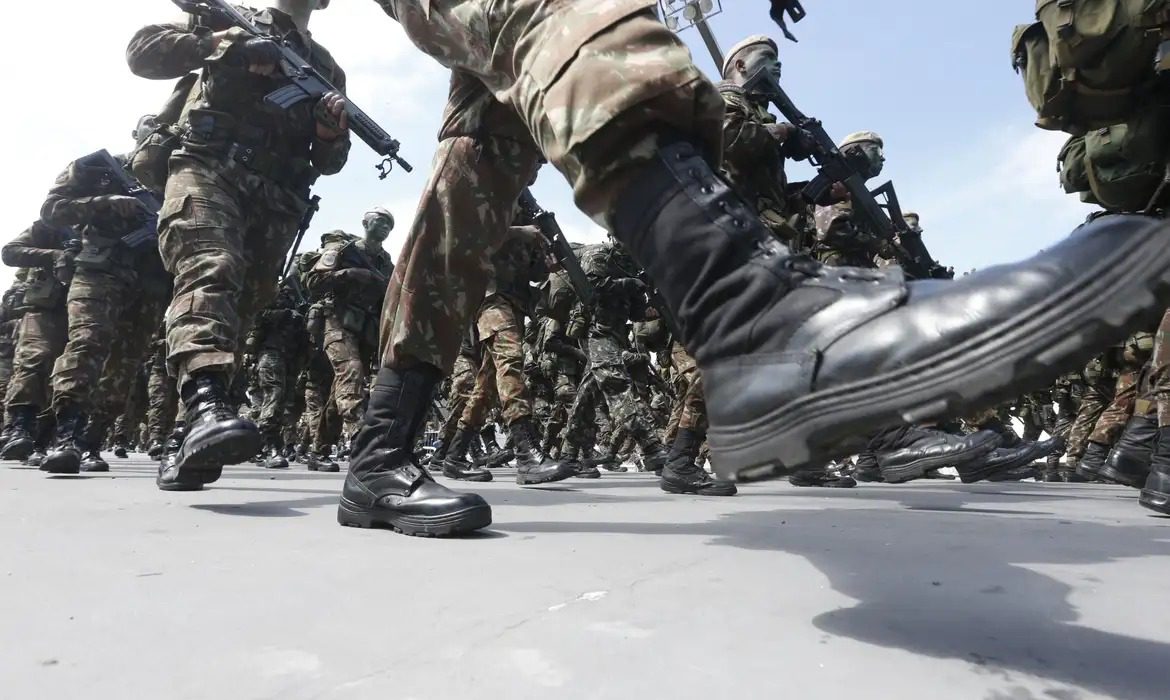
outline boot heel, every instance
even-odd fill
[[[343,499],[339,505],[337,517],[339,525],[345,526],[363,528],[371,528],[373,525],[373,517],[368,513],[363,511],[357,506]]]

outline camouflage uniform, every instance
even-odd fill
[[[78,237],[74,231],[54,227],[39,221],[3,247],[3,262],[7,265],[29,268],[23,306],[25,312],[20,323],[12,373],[5,401],[7,411],[17,407],[31,407],[37,412],[48,408],[51,397],[49,380],[54,361],[60,356],[65,346],[67,323],[66,304],[67,288],[56,279],[53,268],[71,257],[64,251]]]
[[[151,345],[152,353],[149,360],[149,374],[147,384],[148,400],[147,419],[147,440],[150,446],[162,443],[170,433],[174,425],[178,401],[178,396],[174,378],[168,373],[166,360],[167,354],[165,338],[156,336]]]
[[[295,309],[295,302],[283,292],[275,305],[259,313],[255,327],[248,336],[245,348],[256,357],[255,371],[258,394],[258,413],[256,422],[261,431],[269,441],[279,441],[283,436],[283,428],[294,401],[293,394],[299,369],[296,361],[304,355],[304,348],[308,343],[304,316]]]
[[[4,294],[2,307],[0,307],[0,398],[6,396],[8,387],[13,371],[13,364],[22,312],[20,308],[22,302],[24,282],[18,281]],[[5,415],[3,425],[7,427],[7,419]]]
[[[627,177],[658,151],[661,133],[672,132],[706,145],[711,162],[719,162],[722,103],[717,91],[699,72],[682,42],[653,15],[653,0],[609,0],[548,3],[540,0],[465,0],[424,4],[407,0],[377,0],[390,15],[397,18],[416,45],[455,72],[444,131],[431,176],[389,292],[383,315],[383,366],[400,367],[415,359],[451,371],[461,334],[487,283],[486,258],[504,236],[514,202],[535,168],[537,149],[573,184],[578,206],[603,224]]]
[[[531,226],[513,226],[505,243],[492,257],[493,273],[486,297],[480,307],[476,322],[482,357],[474,389],[460,419],[459,428],[478,431],[483,427],[493,396],[499,401],[504,424],[508,426],[533,416],[532,396],[525,379],[523,334],[525,316],[531,314],[534,303],[531,282],[544,282],[548,275],[540,231]]]
[[[707,426],[705,398],[703,392],[701,374],[694,359],[688,354],[681,344],[676,342],[672,344],[671,365],[675,375],[675,384],[676,398],[664,439],[669,444],[673,442],[678,429],[690,429],[703,436],[706,432]]]
[[[1107,446],[1112,446],[1117,441],[1134,411],[1137,400],[1144,367],[1153,347],[1153,334],[1145,331],[1133,334],[1117,352],[1117,377],[1112,399],[1097,421],[1087,440]]]
[[[1144,398],[1153,403],[1156,412],[1159,427],[1170,427],[1170,308],[1164,315],[1155,333],[1148,380],[1149,388]]]
[[[120,187],[105,170],[74,162],[59,176],[42,208],[42,219],[55,225],[80,231],[83,245],[75,260],[75,269],[68,294],[68,341],[52,372],[53,408],[58,414],[69,405],[89,416],[94,436],[100,438],[123,407],[133,379],[145,356],[153,330],[159,326],[171,287],[169,275],[163,270],[156,246],[149,242],[131,250],[120,239],[143,224],[142,212],[128,215],[113,208],[111,197],[126,199]]]
[[[1084,453],[1095,426],[1113,399],[1120,374],[1114,358],[1116,348],[1089,362],[1082,374],[1085,385],[1076,417],[1069,431],[1066,453],[1070,461],[1079,460]]]
[[[546,427],[546,444],[559,446],[585,367],[585,357],[578,344],[581,338],[569,337],[568,327],[573,308],[579,301],[564,272],[557,272],[550,275],[546,302],[539,322],[540,326],[538,343],[542,372],[551,379],[553,394],[552,404]]]
[[[332,396],[345,427],[345,435],[352,435],[360,424],[366,388],[368,369],[376,352],[377,325],[386,285],[394,269],[389,255],[381,249],[369,246],[365,241],[338,231],[322,236],[323,248],[319,260],[305,276],[306,284],[315,302],[323,304],[323,349],[333,368]],[[363,284],[344,280],[345,271],[356,268],[371,270],[383,280]]]
[[[126,52],[133,73],[151,79],[173,79],[201,69],[200,96],[189,103],[179,125],[185,129],[180,149],[171,158],[164,203],[159,218],[160,248],[167,269],[175,275],[174,294],[167,317],[169,360],[180,386],[197,370],[232,374],[244,334],[251,328],[253,317],[274,299],[279,270],[307,207],[309,189],[320,174],[334,174],[345,165],[350,144],[348,134],[331,141],[317,137],[316,105],[305,101],[283,112],[275,112],[263,102],[265,95],[289,83],[283,76],[259,77],[240,62],[235,41],[226,41],[214,50],[210,36],[183,25],[151,25],[136,33]],[[252,14],[253,21],[264,30],[281,37],[340,90],[345,89],[345,75],[324,48],[299,32],[289,16],[273,8]]]
[[[468,337],[464,342],[455,363],[451,377],[447,403],[448,415],[440,430],[440,437],[449,445],[457,430],[467,404],[475,388],[477,371],[482,359]]]

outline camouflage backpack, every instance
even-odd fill
[[[1161,29],[1170,19],[1170,0],[1036,0],[1036,23],[1016,27],[1012,44],[1013,66],[1023,77],[1027,96],[1038,115],[1037,125],[1045,129],[1066,131],[1077,136],[1091,129],[1108,127],[1129,120],[1154,82],[1156,57],[1161,39]]]

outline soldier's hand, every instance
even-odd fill
[[[365,285],[379,283],[383,280],[378,275],[370,270],[359,268],[348,268],[335,273],[342,282],[360,285]]]
[[[249,72],[266,76],[274,73],[282,57],[280,46],[270,39],[257,37],[252,37],[243,43],[241,49]]]
[[[135,197],[123,195],[103,195],[92,200],[107,211],[119,217],[132,218],[144,215],[149,213],[144,203]]]
[[[784,122],[780,122],[767,125],[766,127],[768,131],[778,143],[784,143],[788,141],[791,136],[797,129],[791,124]]]
[[[831,187],[830,192],[830,196],[832,203],[839,203],[848,200],[850,195],[844,183],[836,182]]]
[[[332,141],[342,136],[349,129],[346,97],[336,92],[329,92],[323,96],[316,106],[314,114],[317,121],[316,131],[319,139],[327,141]]]

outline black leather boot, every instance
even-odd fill
[[[310,451],[306,458],[306,466],[309,471],[327,473],[338,473],[340,469],[339,465],[328,455],[314,451]]]
[[[56,429],[53,446],[39,466],[40,471],[56,474],[80,474],[85,431],[87,423],[85,415],[75,406],[67,405],[56,411]]]
[[[114,456],[119,459],[129,459],[129,453],[128,448],[124,441],[116,441],[113,450]]]
[[[91,448],[85,452],[81,460],[80,469],[82,473],[104,473],[110,471],[110,465],[103,459],[99,450],[95,448]]]
[[[517,467],[517,484],[528,485],[548,483],[564,480],[575,475],[577,469],[572,465],[554,461],[541,450],[538,434],[529,417],[513,421],[508,427],[516,457]]]
[[[592,447],[582,448],[581,455],[584,463],[590,466],[597,467],[606,471],[617,473],[626,473],[630,470],[618,461],[615,457],[604,450],[596,453]]]
[[[853,475],[857,481],[868,483],[880,483],[884,481],[876,456],[873,452],[865,451],[858,456],[854,470]]]
[[[156,461],[160,459],[165,449],[165,442],[160,439],[152,439],[148,447],[147,452],[149,458]]]
[[[270,436],[267,441],[264,454],[263,465],[265,469],[285,469],[289,468],[289,463],[283,452],[283,447],[279,436]]]
[[[902,483],[923,477],[927,471],[947,467],[959,468],[964,465],[981,460],[999,445],[1000,436],[993,431],[981,431],[968,435],[957,435],[929,428],[909,428],[895,431],[884,431],[871,440],[870,448],[875,455],[884,481],[888,483]]]
[[[1150,467],[1157,436],[1157,423],[1156,416],[1135,416],[1131,417],[1120,437],[1099,471],[1099,475],[1106,480],[1140,489],[1144,486],[1150,472]]]
[[[413,451],[416,437],[429,409],[433,393],[441,378],[439,370],[426,364],[407,370],[382,369],[375,380],[361,427],[354,438],[349,469],[340,499],[337,521],[342,525],[360,527],[385,526],[408,535],[441,536],[471,532],[491,525],[491,507],[478,495],[453,491],[437,483],[417,462]]]
[[[246,462],[260,452],[261,438],[258,428],[252,421],[239,417],[228,402],[227,384],[223,377],[213,373],[199,372],[182,385],[180,392],[185,406],[186,436],[171,468],[179,472],[178,480],[189,482],[213,483],[221,476],[223,467]]]
[[[10,421],[10,435],[0,452],[0,459],[18,461],[26,460],[34,451],[36,444],[34,434],[37,412],[33,406],[15,406],[9,409]]]
[[[857,481],[853,476],[844,473],[839,464],[831,463],[820,469],[816,470],[808,470],[796,472],[789,476],[788,480],[791,485],[799,487],[828,488],[852,488],[857,485]]]
[[[175,459],[181,449],[186,436],[186,424],[182,421],[176,421],[160,456],[158,474],[156,478],[156,485],[160,490],[179,492],[202,490],[204,484],[203,480],[204,472],[189,472],[181,473],[175,467]]]
[[[493,480],[493,476],[491,472],[476,466],[468,457],[468,452],[473,444],[478,444],[479,438],[478,434],[469,429],[459,428],[456,433],[442,466],[443,475],[452,479],[476,482],[489,482]]]
[[[1096,442],[1089,441],[1083,454],[1076,466],[1076,473],[1087,480],[1094,481],[1101,479],[1100,472],[1110,451],[1110,447]]]
[[[1027,478],[1038,478],[1042,474],[1032,466],[1038,460],[1044,459],[1055,452],[1062,442],[1058,437],[1047,440],[1036,442],[1021,441],[1013,447],[1000,447],[995,449],[980,462],[971,463],[959,471],[963,483],[973,483],[983,480],[995,482],[1018,481]]]
[[[561,461],[575,469],[575,476],[578,478],[591,479],[598,479],[602,476],[596,464],[580,459],[581,452],[579,446],[570,443],[562,452]]]
[[[660,487],[664,492],[676,494],[692,494],[708,496],[734,496],[737,492],[736,484],[728,481],[715,481],[705,470],[698,466],[696,462],[703,439],[695,430],[687,428],[679,428],[661,472]]]
[[[876,427],[918,423],[941,416],[967,414],[1040,387],[1161,314],[1170,302],[1170,246],[1166,245],[1167,224],[1149,217],[1103,216],[1028,261],[986,269],[953,281],[906,282],[900,268],[870,269],[831,268],[790,252],[765,229],[750,206],[732,192],[690,143],[678,143],[662,148],[657,159],[632,175],[612,213],[613,231],[657,286],[682,332],[683,343],[703,372],[710,423],[709,437],[714,464],[725,478],[770,478],[860,452]]]
[[[1170,515],[1170,427],[1160,427],[1157,432],[1157,437],[1149,474],[1140,495],[1140,504],[1146,508],[1165,515]]]
[[[419,461],[431,471],[441,471],[441,466],[448,452],[448,441],[444,438],[440,436],[434,445],[434,450]]]

